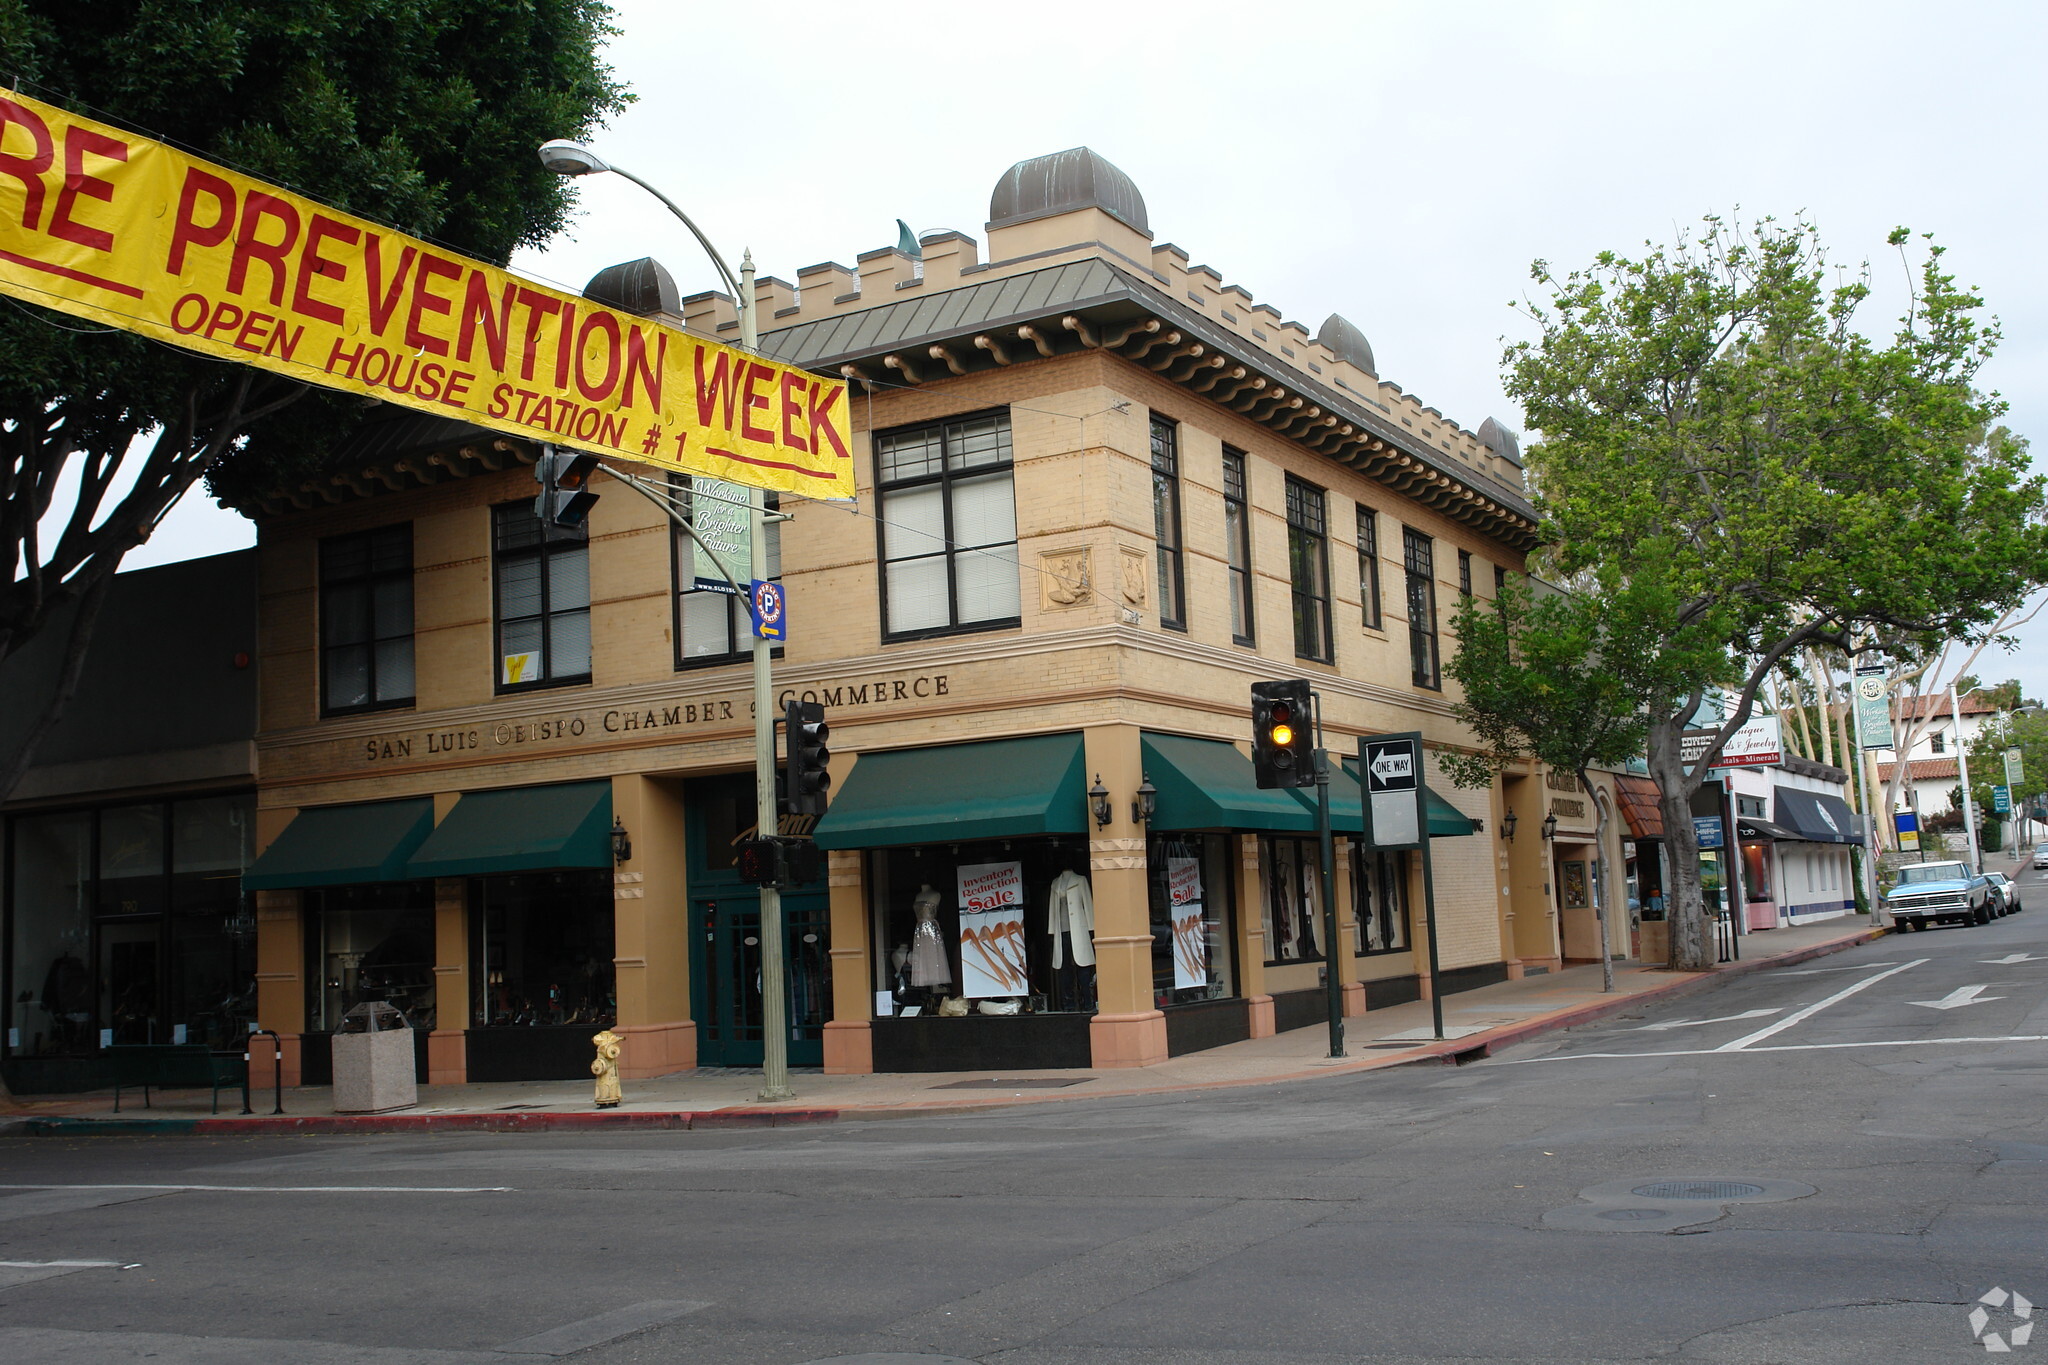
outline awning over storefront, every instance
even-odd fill
[[[1344,758],[1333,772],[1330,790],[1333,828],[1340,834],[1362,834],[1364,828],[1358,772],[1355,760]],[[1423,789],[1429,838],[1470,836],[1475,832],[1471,820],[1426,784]],[[1295,794],[1309,806],[1312,822],[1316,797],[1313,788],[1296,789]]]
[[[1857,818],[1841,798],[1828,794],[1790,788],[1778,788],[1775,794],[1775,815],[1777,823],[1796,831],[1795,838],[1812,842],[1853,844],[1861,842]]]
[[[859,849],[1034,835],[1084,833],[1089,829],[1083,744],[1080,734],[1061,734],[862,754],[815,830],[816,843],[823,849]]]
[[[1744,842],[1769,841],[1799,841],[1804,837],[1795,831],[1773,822],[1758,818],[1745,817],[1738,819],[1738,840]]]
[[[1658,787],[1653,779],[1629,774],[1615,774],[1617,796],[1622,815],[1632,838],[1660,840],[1666,837]]]
[[[434,830],[432,797],[302,809],[244,874],[241,883],[245,890],[301,889],[408,880],[412,875],[407,869],[408,860]]]
[[[1158,790],[1155,814],[1149,825],[1154,830],[1235,830],[1302,833],[1315,830],[1313,807],[1305,804],[1289,789],[1259,789],[1251,760],[1233,745],[1222,741],[1145,733],[1141,737],[1144,774]]]
[[[406,874],[414,879],[473,876],[554,869],[611,867],[610,828],[612,823],[611,782],[589,782],[464,794],[410,860]]]

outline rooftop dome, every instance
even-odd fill
[[[1377,370],[1372,348],[1363,333],[1347,319],[1333,312],[1324,322],[1317,336],[1317,341],[1329,348],[1338,360],[1351,364],[1363,372],[1377,376]]]
[[[1019,162],[1011,167],[997,184],[991,198],[989,230],[1088,208],[1099,208],[1149,238],[1151,234],[1144,199],[1133,181],[1119,168],[1087,147],[1080,147]]]
[[[1507,459],[1519,466],[1522,462],[1519,436],[1511,429],[1504,426],[1491,416],[1482,423],[1476,435],[1481,444],[1491,449],[1499,456]]]
[[[609,266],[592,277],[583,290],[585,299],[641,316],[657,313],[681,314],[680,294],[673,278],[664,266],[650,256]]]

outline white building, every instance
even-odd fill
[[[1948,693],[1899,699],[1894,732],[1903,733],[1910,727],[1919,727],[1907,755],[1909,763],[1909,787],[1901,789],[1900,802],[1926,818],[1946,814],[1954,808],[1952,794],[1960,782],[1958,750],[1974,741],[1981,731],[1997,724],[2002,714],[1993,703],[1977,694],[1961,698],[1960,736]],[[1893,749],[1877,750],[1879,780],[1888,789],[1899,757]]]

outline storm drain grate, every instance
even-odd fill
[[[1727,1181],[1661,1181],[1637,1187],[1631,1191],[1636,1197],[1657,1199],[1719,1201],[1749,1198],[1765,1193],[1764,1187],[1753,1184]]]

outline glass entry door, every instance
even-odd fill
[[[750,887],[693,899],[693,969],[700,1066],[758,1067],[764,1063],[759,896]],[[789,1025],[788,1060],[791,1066],[822,1066],[823,1026],[829,1015],[829,971],[826,894],[820,891],[782,893]]]

